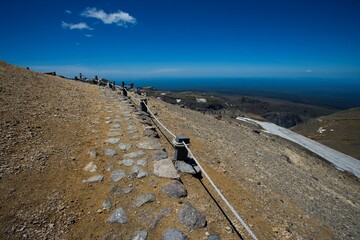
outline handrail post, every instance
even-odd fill
[[[125,87],[123,89],[123,94],[126,98],[127,96],[127,91]]]
[[[182,160],[186,160],[188,157],[188,150],[185,148],[184,143],[188,146],[190,145],[190,138],[186,136],[177,136],[173,141],[174,147],[175,145],[175,150],[174,159],[175,161]]]
[[[147,105],[147,99],[145,98],[141,99],[140,98],[141,111],[148,113],[146,112],[148,112]]]

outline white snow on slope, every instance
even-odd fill
[[[360,161],[357,159],[335,150],[317,142],[294,132],[290,130],[276,125],[272,123],[259,121],[248,118],[241,117],[237,117],[236,119],[242,121],[252,124],[259,125],[269,133],[275,135],[276,135],[293,142],[311,151],[316,154],[335,165],[337,169],[343,171],[347,171],[353,173],[360,180]]]

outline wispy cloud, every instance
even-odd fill
[[[85,34],[85,38],[86,37],[90,38],[94,36],[95,35],[89,34]]]
[[[131,24],[133,25],[137,23],[136,18],[133,17],[127,13],[120,10],[117,12],[111,13],[107,13],[101,9],[93,8],[86,8],[84,12],[80,14],[82,16],[91,18],[95,18],[100,20],[105,24],[117,24],[115,25],[126,27]]]
[[[71,14],[73,13],[69,10],[65,10],[65,13],[70,14]]]
[[[65,23],[67,22],[62,21],[61,25],[64,29],[68,29],[72,30],[77,29],[81,30],[85,29],[90,30],[94,30],[86,24],[87,23],[82,22],[74,24],[70,23]]]
[[[312,70],[310,69],[305,70],[306,73],[312,73]]]

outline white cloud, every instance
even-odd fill
[[[118,12],[110,13],[109,14],[105,12],[101,9],[93,8],[86,8],[84,12],[81,15],[81,16],[99,19],[100,20],[104,23],[107,24],[113,24],[113,23],[119,26],[127,27],[128,24],[136,24],[136,18],[133,17],[127,13],[119,10]]]
[[[73,13],[69,10],[65,10],[65,13],[70,14],[71,14]]]
[[[85,34],[85,38],[86,37],[90,38],[94,36],[95,35],[89,34]]]
[[[310,69],[305,70],[306,73],[312,73],[312,70]]]
[[[83,30],[81,29],[94,30],[86,24],[87,23],[82,22],[74,24],[70,23],[67,23],[62,21],[62,22],[61,26],[66,29],[70,29],[71,30],[76,29]]]

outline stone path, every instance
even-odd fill
[[[180,180],[180,175],[168,155],[159,139],[159,135],[146,113],[137,110],[129,99],[107,89],[102,89],[102,95],[103,99],[111,99],[105,107],[105,111],[107,115],[104,119],[99,119],[100,124],[106,125],[106,131],[100,132],[98,137],[99,141],[96,148],[89,151],[89,161],[82,169],[88,177],[82,180],[82,184],[90,184],[93,189],[108,187],[108,194],[94,196],[100,204],[97,212],[106,215],[105,222],[110,225],[112,230],[105,234],[104,239],[152,239],[150,230],[159,228],[166,219],[177,219],[177,223],[165,223],[169,226],[161,230],[162,239],[189,239],[187,233],[205,227],[207,223],[205,216],[191,205],[187,200],[188,192]],[[202,239],[213,239],[214,235],[207,234]],[[175,209],[180,204],[181,209]],[[99,221],[105,218],[99,216]]]

